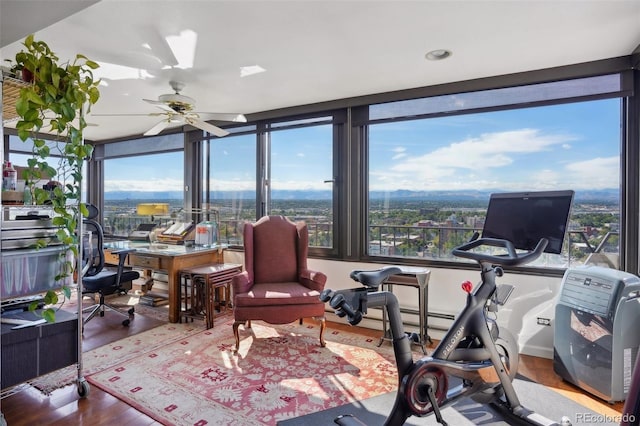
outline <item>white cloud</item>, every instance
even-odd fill
[[[469,137],[420,156],[411,156],[397,148],[393,151],[406,154],[393,160],[399,160],[389,167],[371,171],[371,188],[376,190],[395,189],[424,190],[473,188],[477,189],[503,187],[510,184],[503,179],[477,179],[489,174],[490,170],[502,168],[513,164],[516,156],[551,150],[557,147],[566,148],[573,137],[562,134],[544,134],[536,129],[525,128],[517,130],[482,134],[478,137]]]
[[[514,159],[508,154],[515,154],[530,153],[548,150],[555,145],[560,145],[567,141],[567,136],[553,135],[541,135],[539,131],[534,129],[524,129],[520,130],[483,134],[477,138],[469,138],[460,142],[456,142],[419,157],[414,157],[404,163],[396,165],[392,168],[400,170],[421,170],[425,164],[434,165],[441,168],[446,167],[475,170],[501,167],[512,163]]]
[[[620,157],[599,157],[593,159],[571,163],[565,166],[567,175],[565,179],[573,182],[575,188],[583,188],[585,183],[589,183],[587,187],[592,189],[615,188],[619,187],[620,182],[619,179]]]
[[[396,153],[392,156],[392,160],[398,160],[407,156],[406,151],[407,149],[404,147],[397,147],[393,149],[392,148],[392,152]]]
[[[224,180],[219,180],[215,179],[210,181],[210,189],[213,191],[234,191],[255,190],[255,180],[250,179],[242,180],[238,179]]]
[[[133,180],[113,180],[115,179],[105,180],[105,188],[108,188],[108,192],[115,191],[182,191],[183,185],[183,180],[167,178],[165,179],[141,180],[137,179]]]

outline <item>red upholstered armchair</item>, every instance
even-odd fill
[[[314,317],[321,321],[320,334],[320,346],[325,347],[323,335],[325,327],[324,304],[319,298],[327,278],[324,273],[307,270],[308,239],[308,228],[303,222],[295,223],[282,216],[265,216],[254,224],[246,223],[243,230],[245,271],[233,278],[233,304],[234,320],[233,328],[237,352],[239,348],[239,326],[245,323],[247,328],[251,328],[251,320],[260,320],[273,324],[287,324],[308,317]]]

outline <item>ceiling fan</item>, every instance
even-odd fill
[[[156,106],[162,110],[161,112],[154,112],[146,114],[93,114],[97,116],[131,116],[135,115],[162,116],[163,119],[143,134],[146,136],[156,135],[172,124],[178,123],[191,125],[219,137],[227,136],[229,132],[225,130],[206,122],[206,120],[212,120],[238,122],[247,122],[246,118],[242,114],[230,113],[215,113],[197,112],[193,111],[196,101],[192,98],[179,93],[184,88],[185,84],[177,81],[168,82],[175,93],[160,95],[157,100],[143,99],[146,102]]]

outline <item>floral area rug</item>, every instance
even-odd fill
[[[183,339],[188,336],[199,332],[205,328],[201,321],[185,324],[173,324],[167,323],[143,332],[104,345],[83,353],[81,364],[75,364],[39,377],[28,383],[48,396],[52,391],[77,382],[79,377],[83,377],[100,371],[111,366],[136,357],[140,354]],[[79,367],[81,367],[81,372],[79,375]]]
[[[83,354],[82,365],[74,364],[28,381],[25,385],[31,385],[46,395],[50,395],[55,390],[77,382],[78,378],[98,371],[120,361],[122,356],[126,357],[134,355],[147,348],[165,344],[194,332],[200,331],[205,328],[203,321],[194,321],[187,325],[173,324],[168,324],[168,306],[153,307],[139,304],[139,296],[129,294],[107,296],[107,302],[126,311],[131,307],[135,307],[135,316],[130,327],[122,327],[121,322],[122,318],[117,314],[108,311],[105,317],[96,317],[87,323],[83,336]],[[94,341],[86,341],[97,334],[101,333],[101,329],[110,335],[107,339],[113,339],[103,348],[96,351]],[[73,313],[77,312],[77,294],[72,291],[71,298],[66,300],[60,308]],[[84,297],[82,302],[84,308],[95,303],[90,297]],[[14,389],[2,390],[2,394],[13,394]],[[162,327],[149,333],[145,330],[158,326]],[[116,354],[117,350],[119,354],[113,358],[104,354]],[[105,337],[103,336],[100,343],[104,342]],[[79,375],[79,367],[83,368]],[[107,316],[113,317],[107,321]],[[140,316],[146,317],[143,321]]]
[[[275,326],[256,321],[250,329],[241,330],[241,346],[238,354],[234,354],[234,339],[230,320],[215,325],[212,329],[188,335],[171,343],[146,350],[87,377],[88,381],[164,424],[181,425],[273,425],[282,420],[318,411],[393,391],[397,388],[397,375],[393,352],[389,345],[377,346],[379,340],[353,333],[328,329],[324,332],[327,343],[325,349],[319,346],[319,325],[294,323],[289,325]]]

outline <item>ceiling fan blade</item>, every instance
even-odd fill
[[[185,121],[189,124],[200,129],[219,137],[223,137],[229,134],[229,132],[218,127],[210,124],[206,122],[190,117],[184,117]]]
[[[143,134],[146,136],[151,136],[159,134],[160,132],[166,128],[170,124],[170,120],[166,119],[163,120],[159,122],[146,132]]]
[[[244,123],[248,121],[245,116],[241,114],[233,113],[225,113],[203,112],[195,112],[192,114],[197,114],[201,119],[206,120],[213,120],[235,122],[240,122]]]

